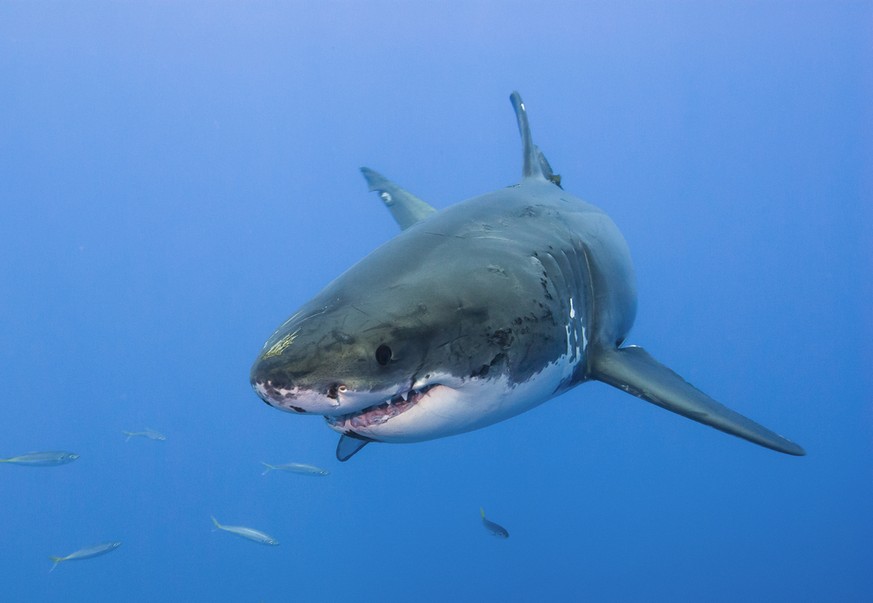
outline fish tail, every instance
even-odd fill
[[[211,516],[211,519],[215,527],[215,529],[221,529],[222,527],[220,523],[218,521],[214,516]]]
[[[262,462],[262,466],[263,465],[268,468],[266,470],[262,472],[262,475],[265,475],[270,472],[270,471],[275,469],[275,466],[272,465],[265,462]]]
[[[122,434],[126,436],[125,441],[126,442],[128,442],[133,435],[133,433],[131,432],[126,431],[122,431]]]
[[[485,514],[484,507],[480,507],[480,512],[482,520],[483,518],[484,520],[486,516]]]
[[[51,568],[50,567],[49,573],[51,573],[57,566],[60,562],[64,561],[63,557],[51,556],[49,557],[53,564]]]

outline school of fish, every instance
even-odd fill
[[[80,458],[78,454],[67,451],[44,451],[42,452],[30,452],[15,456],[0,459],[0,463],[34,467],[54,467],[68,464]],[[98,544],[84,547],[66,555],[50,555],[51,567],[48,572],[53,572],[60,563],[90,559],[104,555],[121,547],[122,541],[109,541]],[[211,520],[215,531],[222,531],[256,543],[271,546],[279,546],[279,541],[263,531],[245,526],[235,526],[222,524],[212,515]],[[262,475],[275,471],[311,476],[323,477],[331,474],[328,470],[314,465],[295,462],[276,464],[261,462],[265,469]],[[135,436],[155,441],[166,441],[165,435],[148,428],[140,432],[121,431],[128,441]],[[501,538],[508,538],[508,531],[498,524],[486,519],[484,509],[480,509],[482,524],[489,533]]]

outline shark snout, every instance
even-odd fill
[[[251,386],[257,395],[267,404],[285,410],[301,413],[308,412],[305,408],[296,403],[299,391],[290,376],[282,371],[268,371],[263,369],[258,362],[251,371],[250,380]]]
[[[267,362],[259,361],[253,366],[250,377],[251,386],[257,395],[266,403],[281,410],[305,414],[336,414],[340,405],[336,385],[312,383],[305,376],[293,375],[281,366]]]

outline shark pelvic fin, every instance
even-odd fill
[[[591,371],[592,377],[668,410],[770,449],[795,456],[806,455],[802,447],[719,403],[687,382],[682,377],[656,360],[641,347],[630,346],[618,349],[599,349],[591,356]]]
[[[514,109],[520,134],[522,139],[523,151],[523,178],[535,178],[548,180],[560,187],[561,177],[553,172],[551,167],[545,156],[533,142],[525,106],[519,93],[515,91],[509,96]]]
[[[386,178],[377,172],[366,167],[361,167],[361,171],[368,183],[370,192],[378,192],[382,200],[403,231],[412,225],[425,219],[437,211],[436,209]]]
[[[363,448],[367,444],[374,440],[372,440],[352,435],[341,435],[337,445],[336,456],[339,461],[344,462],[348,460]]]

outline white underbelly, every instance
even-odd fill
[[[571,356],[567,355],[550,364],[525,382],[513,383],[504,374],[493,378],[471,378],[453,387],[434,387],[413,407],[383,423],[355,428],[357,434],[377,441],[391,443],[409,443],[434,439],[462,433],[488,426],[522,413],[550,399],[562,383],[572,376],[578,356],[570,361]],[[431,382],[450,383],[458,378],[438,375],[431,375]]]

